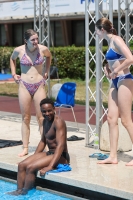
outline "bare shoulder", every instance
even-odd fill
[[[49,49],[45,46],[40,44],[38,44],[38,48],[42,51],[44,51],[45,49]]]
[[[25,51],[25,45],[21,45],[21,46],[15,48],[11,56],[11,57],[13,60],[17,59],[17,56],[18,58],[20,54]]]
[[[65,122],[60,116],[56,115],[55,114],[55,118],[54,121],[56,126],[59,127],[63,127],[61,126],[66,127],[66,123]]]
[[[25,50],[25,45],[23,45],[16,47],[14,50],[14,52],[18,52],[18,53]]]
[[[124,40],[119,36],[118,35],[114,35],[113,41],[115,46],[116,45],[117,46],[118,44],[118,46],[122,44],[125,44]]]
[[[50,56],[50,52],[48,48],[49,47],[47,47],[43,45],[38,44],[38,47],[40,51],[43,55],[44,56],[49,57]]]
[[[114,39],[113,44],[114,42],[115,49],[126,58],[130,58],[129,57],[131,58],[132,56],[131,52],[129,48],[124,41],[120,36],[115,36]]]

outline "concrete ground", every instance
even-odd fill
[[[115,165],[97,165],[97,158],[89,158],[89,155],[95,152],[101,152],[93,148],[85,147],[85,140],[78,141],[68,141],[68,149],[70,154],[72,171],[53,174],[49,174],[41,178],[38,173],[38,177],[41,181],[44,178],[45,180],[67,185],[69,187],[74,187],[79,189],[83,189],[83,193],[82,197],[86,197],[84,195],[85,192],[89,191],[92,196],[97,193],[100,197],[101,194],[104,197],[99,199],[128,199],[133,200],[133,167],[126,167],[125,164],[131,160],[133,153],[132,151],[128,152],[118,153],[118,157],[119,163]],[[33,153],[37,145],[40,140],[40,136],[37,123],[35,117],[32,117],[31,124],[31,131],[29,149],[29,155],[21,158],[17,156],[22,150],[22,145],[18,146],[2,148],[0,150],[0,168],[3,169],[15,172],[17,172],[17,166],[19,162],[27,157]],[[0,125],[1,129],[0,133],[1,139],[16,140],[21,140],[21,115],[19,114],[3,112],[0,112]],[[66,122],[68,129],[68,138],[72,135],[76,135],[80,137],[85,137],[85,124],[79,123],[80,130],[77,133],[75,123],[71,122]],[[88,197],[87,197],[87,199],[92,199]],[[99,198],[91,198],[93,199],[97,199]],[[77,191],[77,196],[79,196],[78,193]]]

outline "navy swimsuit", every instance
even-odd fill
[[[123,60],[126,58],[124,56],[118,53],[114,50],[111,48],[107,51],[107,52],[105,56],[105,57],[107,61],[112,61]],[[118,76],[114,79],[112,79],[112,81],[116,89],[118,90],[118,83],[123,80],[126,79],[133,79],[133,77],[131,73],[127,73],[129,74],[125,74]]]
[[[111,61],[122,60],[126,58],[122,55],[121,55],[115,51],[111,48],[107,51],[107,52],[105,56],[105,57],[107,61]]]

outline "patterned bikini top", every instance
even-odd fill
[[[21,64],[24,66],[32,66],[41,65],[44,61],[44,57],[43,59],[38,51],[37,56],[34,62],[33,63],[29,61],[29,60],[26,55],[26,54],[23,55],[20,61],[20,65]]]

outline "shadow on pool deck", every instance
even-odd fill
[[[107,199],[105,200],[114,199],[133,199],[133,167],[126,167],[125,163],[131,160],[133,152],[132,151],[128,152],[118,153],[118,158],[119,162],[118,165],[97,165],[97,158],[89,158],[89,155],[95,152],[100,152],[92,148],[85,147],[85,140],[81,140],[79,141],[68,141],[68,149],[70,154],[72,171],[68,172],[64,172],[56,174],[49,174],[42,178],[38,174],[37,183],[38,186],[41,186],[74,195],[76,200],[76,196],[88,199],[101,199],[99,200]],[[0,149],[0,176],[6,176],[10,178],[16,178],[17,167],[17,163],[21,161],[27,157],[20,158],[17,154],[22,151],[22,146],[16,146],[14,147],[9,147]],[[21,140],[21,124],[20,115],[16,114],[0,112],[0,115],[5,116],[0,119],[1,129],[1,139],[16,140]],[[32,117],[31,124],[31,131],[29,149],[29,155],[33,154],[34,151],[40,140],[40,135],[37,124],[35,121],[34,117]],[[67,122],[68,132],[68,138],[72,135],[76,135],[80,137],[85,137],[85,124],[79,124],[80,128],[79,132],[76,131],[76,125],[71,122]]]

